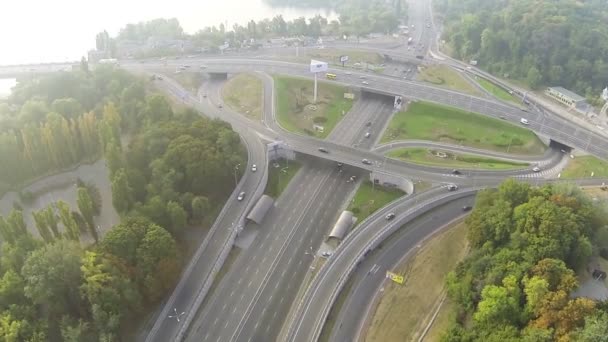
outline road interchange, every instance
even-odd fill
[[[374,88],[365,87],[373,91],[395,94],[403,94],[408,97],[440,102],[447,98],[448,104],[467,108],[496,117],[505,116],[515,123],[521,117],[529,118],[532,129],[537,129],[543,134],[555,132],[562,142],[570,143],[574,146],[588,148],[594,147],[599,143],[606,143],[604,138],[559,119],[554,120],[538,113],[524,112],[518,108],[500,103],[431,87],[436,93],[429,93],[429,89],[415,90],[420,84],[378,76],[366,75],[367,79],[374,82]],[[236,114],[226,115],[227,110],[219,111],[214,103],[210,102],[206,105],[197,101],[196,97],[188,95],[187,103],[195,104],[197,108],[208,115],[219,117],[231,123],[235,128],[246,140],[270,140],[279,138],[287,143],[296,151],[327,159],[365,168],[359,161],[366,157],[379,161],[382,157],[371,152],[337,143],[317,140],[284,131],[274,121],[274,99],[266,95],[272,87],[265,83],[265,106],[273,109],[264,111],[264,122],[266,126],[249,122]],[[382,171],[411,176],[424,176],[431,174],[430,179],[436,182],[448,182],[483,185],[491,185],[508,176],[518,176],[518,173],[473,171],[466,177],[454,177],[441,169],[423,168],[417,172],[417,166],[390,160],[382,164]],[[198,63],[204,63],[210,71],[235,73],[245,71],[286,73],[290,75],[306,76],[306,66],[289,64],[273,61],[256,61],[244,66],[239,64],[253,61],[232,59],[220,61],[206,58]],[[309,324],[310,330],[304,329],[315,334],[320,331],[327,306],[317,310],[318,315],[309,323],[310,318],[304,317],[295,319],[301,325]],[[252,338],[251,334],[241,336],[244,325],[253,324],[251,320],[243,321],[251,311],[248,305],[244,318],[240,320],[236,330],[229,340],[247,340],[244,336]],[[310,336],[302,338],[297,334],[303,329],[297,328],[288,334],[287,341],[297,340],[308,341]],[[354,72],[352,79],[340,80],[340,83],[352,86],[359,86]],[[332,151],[331,156],[321,155],[315,150],[320,146],[327,147]],[[439,189],[442,195],[424,204],[438,203],[447,196],[444,189]],[[173,93],[185,101],[183,89]],[[521,172],[522,176],[531,174],[529,170]],[[338,250],[349,250],[346,244]],[[308,304],[303,307],[311,308],[315,305]],[[594,154],[603,154],[597,149]],[[255,191],[255,184],[249,189]],[[156,337],[151,340],[163,340]],[[366,169],[373,171],[374,167]],[[256,148],[259,152],[264,149]],[[467,193],[463,191],[458,195]],[[335,289],[330,294],[335,294]]]

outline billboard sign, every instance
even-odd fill
[[[403,284],[404,282],[404,277],[395,273],[388,271],[386,273],[386,277],[399,284]]]
[[[343,56],[340,56],[340,62],[343,63],[347,62],[349,60],[349,56],[345,55],[341,55]]]
[[[315,60],[311,60],[310,67],[310,72],[315,73],[322,72],[326,72],[328,69],[328,63],[320,61]]]

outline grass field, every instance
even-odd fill
[[[264,193],[274,198],[278,198],[284,189],[286,188],[290,181],[300,168],[300,164],[294,161],[289,161],[288,165],[284,160],[280,160],[278,168],[274,167],[274,163],[270,163],[269,168],[269,172],[267,185]],[[262,165],[257,167],[263,167]]]
[[[371,325],[367,331],[366,342],[380,342],[415,341],[428,322],[444,290],[444,281],[446,276],[466,254],[466,227],[465,223],[460,223],[433,238],[424,244],[408,261],[397,267],[394,272],[405,276],[405,283],[401,285],[389,281],[384,287],[384,293],[375,311]]]
[[[417,78],[418,80],[460,91],[476,95],[481,95],[480,91],[477,89],[470,83],[457,71],[445,65],[436,65],[432,66],[424,67],[421,72],[418,73]]]
[[[442,167],[448,167],[474,169],[504,170],[524,168],[530,164],[524,163],[514,162],[484,157],[468,154],[461,154],[444,151],[421,148],[403,148],[391,151],[387,154],[389,157],[419,164]]]
[[[508,101],[519,104],[519,100],[517,99],[502,88],[498,86],[493,83],[482,78],[476,77],[476,81],[487,91],[497,98],[506,101]]]
[[[416,139],[446,142],[491,150],[515,153],[539,155],[543,153],[546,147],[532,131],[523,128],[504,121],[446,106],[424,102],[412,102],[406,111],[395,114],[382,138],[382,143],[397,140]]]
[[[358,223],[362,221],[374,212],[389,203],[405,194],[404,192],[398,189],[391,189],[377,185],[372,188],[372,183],[369,181],[364,181],[360,186],[356,193],[347,210],[352,211],[357,218]]]
[[[435,320],[423,340],[423,342],[440,342],[442,336],[446,331],[450,325],[456,318],[457,313],[454,304],[447,298],[446,298],[439,310],[438,314]]]
[[[293,132],[301,133],[321,138],[325,138],[342,118],[343,114],[347,113],[352,108],[353,100],[344,99],[343,96],[346,91],[344,87],[322,81],[318,83],[318,94],[317,103],[313,106],[313,81],[304,79],[294,78],[279,76],[274,76],[275,81],[277,108],[277,119],[283,128]],[[313,125],[318,125],[324,128],[323,132],[314,129]]]
[[[383,56],[377,53],[371,52],[349,50],[332,48],[326,48],[322,49],[307,49],[304,54],[301,49],[299,58],[295,55],[287,59],[296,62],[309,63],[311,59],[321,60],[333,65],[342,65],[340,62],[340,56],[346,55],[350,57],[347,66],[351,66],[356,63],[362,63],[381,64],[384,60]]]
[[[593,177],[608,177],[608,162],[604,161],[593,156],[581,156],[569,161],[567,165],[561,173],[561,178],[590,178],[592,172],[594,173]]]
[[[250,74],[239,74],[229,79],[222,90],[222,97],[226,104],[234,110],[253,119],[260,120],[262,116],[263,90],[263,85],[260,79]]]

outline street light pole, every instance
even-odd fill
[[[237,164],[234,169],[234,174],[235,186],[235,190],[238,185],[237,174],[237,170],[239,170],[239,166],[242,164]]]

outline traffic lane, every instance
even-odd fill
[[[386,278],[386,271],[393,270],[405,257],[409,258],[413,255],[408,255],[416,250],[418,245],[426,238],[449,222],[463,215],[462,207],[474,204],[474,197],[472,196],[453,201],[418,217],[413,221],[405,225],[383,243],[383,248],[374,250],[361,264],[352,275],[353,284],[338,315],[331,333],[330,341],[355,341],[361,329],[362,320],[366,319],[365,314],[371,314],[370,305],[374,297],[378,292]]]
[[[326,186],[331,183],[328,176],[324,176],[320,183],[314,187],[313,193],[306,198],[306,202],[297,209],[299,209],[297,219],[294,223],[286,223],[289,227],[276,244],[276,246],[272,246],[268,251],[272,256],[272,262],[263,275],[262,281],[256,285],[253,292],[246,296],[246,300],[238,304],[237,310],[240,314],[233,318],[227,325],[227,329],[222,329],[221,340],[235,341],[238,337],[245,323],[249,320],[254,309],[264,289],[269,285],[269,281],[276,269],[280,268],[280,264],[283,259],[289,257],[292,251],[287,248],[304,222],[306,217],[309,217],[310,213],[314,211],[315,200]]]
[[[204,238],[205,249],[200,252],[199,256],[189,269],[184,271],[190,273],[181,275],[180,278],[185,276],[184,280],[180,280],[175,290],[176,294],[171,296],[161,312],[151,331],[145,339],[155,341],[164,341],[172,339],[178,333],[181,326],[164,317],[168,309],[175,308],[186,311],[192,310],[192,306],[200,290],[200,284],[204,283],[213,268],[215,261],[219,256],[232,231],[223,228],[229,223],[232,227],[244,213],[245,209],[250,206],[251,198],[244,201],[236,201],[236,191],[225,205],[229,206],[223,216],[217,223],[217,228],[210,231],[211,236]],[[252,192],[261,181],[263,174],[245,174],[240,188]],[[247,139],[250,155],[261,155],[263,148],[259,144],[258,138],[247,135],[242,138]],[[248,160],[249,166],[252,160]]]
[[[250,247],[236,261],[218,287],[212,298],[199,316],[198,323],[190,332],[189,338],[200,342],[202,333],[206,334],[203,340],[214,340],[215,335],[221,331],[221,324],[226,324],[233,315],[240,315],[236,310],[239,303],[254,291],[256,286],[261,282],[260,266],[266,265],[268,260],[266,253],[279,243],[278,239],[284,235],[283,231],[294,224],[298,217],[293,215],[293,209],[304,206],[305,196],[309,194],[306,190],[302,191],[300,197],[292,195],[296,191],[284,191],[285,196],[281,196],[276,206],[269,211],[268,215],[258,231],[258,235]],[[322,173],[305,165],[294,179],[299,180],[303,183],[313,183]],[[290,183],[289,187],[294,187],[296,183]],[[253,269],[251,265],[258,265]]]
[[[301,284],[309,269],[312,258],[306,254],[314,246],[319,246],[337,219],[344,200],[353,189],[354,184],[346,182],[348,171],[340,174],[336,168],[332,175],[333,181],[325,187],[323,193],[317,199],[316,208],[311,208],[310,221],[298,228],[298,238],[291,241],[287,249],[291,254],[283,258],[284,261],[271,277],[266,288],[264,288],[257,303],[252,309],[252,317],[256,317],[255,321],[251,319],[246,321],[236,341],[272,341],[276,339],[279,332]]]

